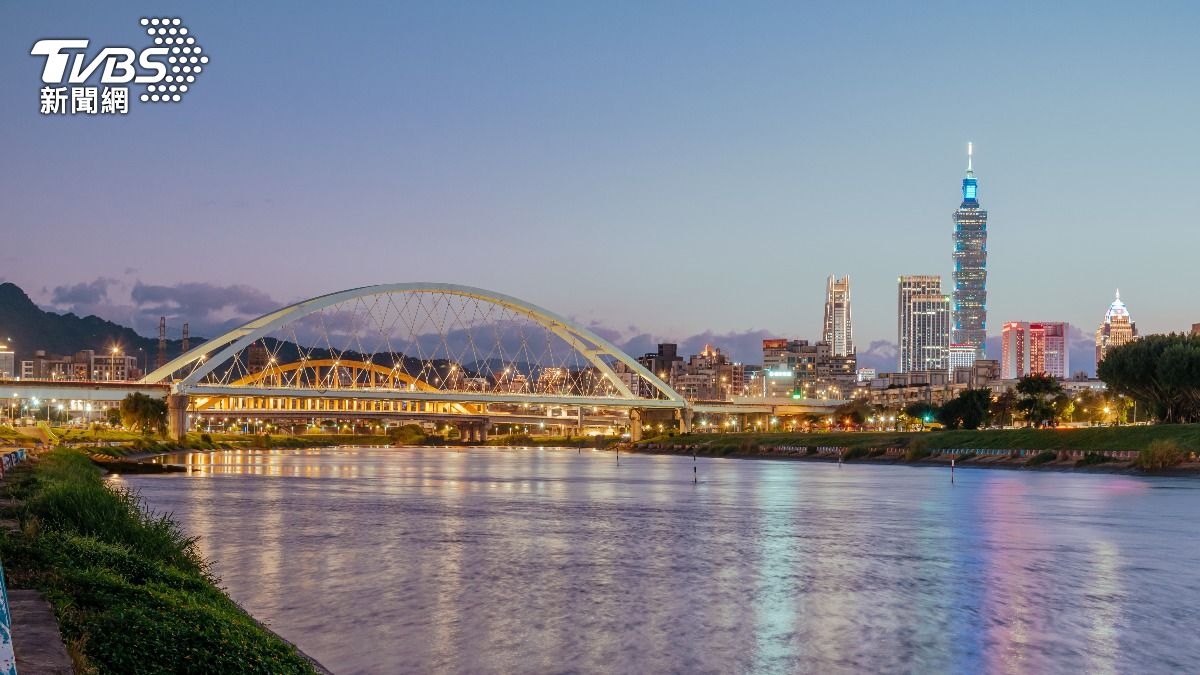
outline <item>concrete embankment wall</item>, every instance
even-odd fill
[[[852,448],[837,446],[812,446],[778,445],[753,446],[744,449],[732,448],[714,448],[683,444],[659,443],[644,443],[633,446],[635,450],[640,450],[689,454],[694,451],[700,454],[710,454],[714,451],[731,454],[766,456],[820,457],[834,459],[846,455]],[[952,449],[928,449],[932,457],[954,458],[965,456],[1029,459],[1047,450],[1037,449],[1001,449],[956,448]],[[1088,451],[1080,450],[1051,450],[1064,460],[1080,460],[1090,453],[1101,455],[1116,461],[1133,461],[1137,456],[1137,451],[1121,450]],[[869,449],[873,451],[883,450],[882,456],[897,458],[903,458],[908,451],[904,446]]]

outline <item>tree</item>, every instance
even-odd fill
[[[986,388],[968,389],[962,392],[955,398],[946,403],[937,413],[938,421],[950,429],[962,428],[967,429],[977,429],[988,422],[991,415],[990,407],[992,397],[991,390]]]
[[[1037,427],[1050,426],[1057,422],[1061,414],[1067,413],[1071,401],[1066,395],[1061,385],[1054,377],[1040,373],[1022,377],[1016,385],[1016,391],[1020,398],[1017,403],[1017,409],[1022,412],[1028,425]]]
[[[146,435],[150,434],[152,430],[164,431],[166,427],[168,410],[167,404],[164,399],[155,398],[139,393],[133,393],[122,399],[120,406],[120,415],[122,424],[128,428],[136,428]]]
[[[991,405],[991,416],[995,421],[1002,426],[1012,425],[1014,421],[1014,416],[1018,409],[1019,398],[1014,390],[1008,389],[995,398]]]
[[[426,435],[422,427],[416,424],[407,424],[402,426],[392,427],[387,430],[387,435],[393,445],[418,445],[425,439]]]
[[[1186,423],[1200,420],[1200,337],[1177,334],[1165,335],[1150,335],[1109,350],[1098,366],[1097,373],[1113,393],[1126,395],[1149,409],[1158,421],[1170,423]]]
[[[904,410],[904,414],[916,421],[923,422],[932,422],[937,416],[938,408],[929,403],[923,402],[918,402],[907,405]]]
[[[833,413],[834,419],[840,422],[844,422],[848,419],[855,425],[860,426],[865,423],[868,418],[874,415],[874,410],[867,398],[860,398],[848,402],[837,407]]]

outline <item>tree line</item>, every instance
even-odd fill
[[[1097,376],[1106,384],[1110,391],[1130,397],[1148,410],[1158,421],[1166,423],[1188,423],[1200,421],[1200,336],[1172,334],[1168,335],[1150,335],[1109,350],[1098,366]]]

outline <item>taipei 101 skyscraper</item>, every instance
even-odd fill
[[[977,181],[973,172],[973,146],[968,142],[967,169],[962,184],[963,201],[953,215],[955,226],[953,235],[954,245],[954,280],[952,312],[952,343],[970,345],[975,348],[976,358],[985,358],[986,322],[986,233],[987,213],[980,205],[977,199]]]

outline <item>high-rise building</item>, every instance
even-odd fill
[[[9,348],[5,347],[0,347],[0,379],[9,379],[14,378],[18,375],[16,368],[15,352]]]
[[[1200,337],[1200,323],[1193,323],[1191,329],[1191,335],[1195,337]]]
[[[913,295],[909,302],[908,344],[911,350],[909,357],[910,371],[949,371],[950,324],[951,306],[949,297],[941,294]]]
[[[1028,374],[1030,366],[1027,323],[1023,322],[1007,322],[1002,326],[1001,343],[1001,379],[1018,379]]]
[[[966,176],[962,182],[963,201],[953,215],[955,227],[953,235],[954,247],[953,342],[957,344],[969,344],[975,347],[979,358],[985,358],[986,322],[986,233],[987,211],[981,208],[977,198],[977,181],[973,173],[973,146],[968,142],[968,158]]]
[[[848,276],[838,279],[830,275],[827,282],[826,299],[822,340],[830,345],[833,355],[841,357],[854,354],[851,314],[850,282]]]
[[[1066,380],[1070,375],[1069,364],[1068,331],[1069,324],[1062,322],[1036,322],[1030,324],[1030,372],[1045,374],[1060,380]]]
[[[905,275],[898,278],[898,329],[897,333],[898,355],[898,372],[903,373],[923,369],[916,364],[916,352],[910,338],[912,328],[911,301],[914,297],[929,295],[941,295],[941,277],[934,275]]]
[[[1106,312],[1104,319],[1095,334],[1096,356],[1097,365],[1102,360],[1109,349],[1125,344],[1137,338],[1138,334],[1135,322],[1133,322],[1125,304],[1121,301],[1118,288],[1115,298]]]
[[[1017,379],[1032,374],[1046,374],[1061,380],[1067,379],[1070,374],[1068,339],[1069,324],[1062,322],[1006,322],[1002,330],[1002,346],[1001,375],[1003,379]]]

